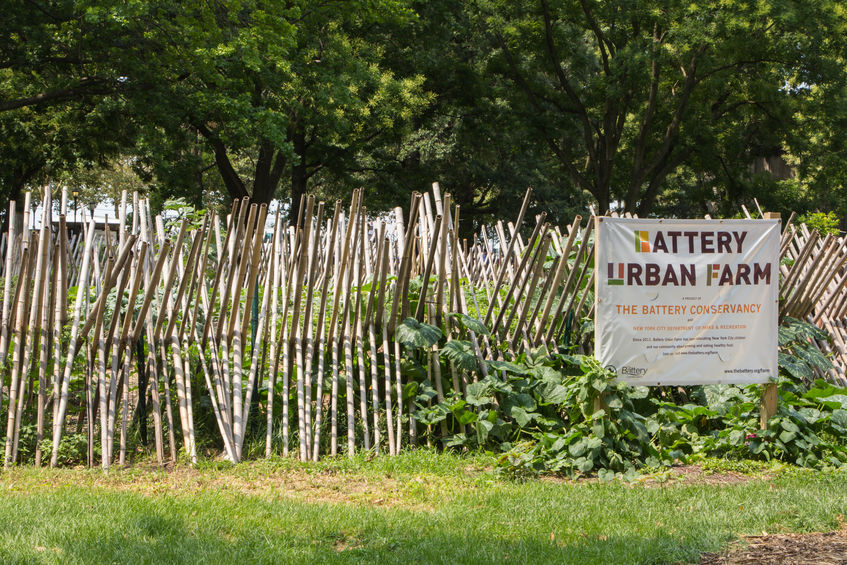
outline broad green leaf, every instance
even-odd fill
[[[529,413],[523,408],[519,406],[512,406],[509,412],[510,415],[521,428],[526,427],[531,421],[535,413]]]
[[[418,389],[418,394],[416,398],[416,402],[423,404],[428,402],[437,396],[437,391],[428,380],[424,380],[420,385]]]
[[[454,411],[454,416],[459,424],[464,426],[477,421],[477,414],[471,411],[467,410],[463,410],[457,414]]]
[[[744,438],[744,432],[740,430],[732,430],[729,435],[729,442],[731,445],[738,446],[743,444]]]
[[[792,432],[796,433],[800,431],[798,426],[792,421],[787,419],[783,419],[780,423],[782,429]]]
[[[520,366],[510,362],[490,360],[485,360],[489,367],[495,370],[520,375],[525,375],[529,373],[529,369]]]
[[[445,447],[462,447],[466,446],[468,441],[465,433],[454,434],[454,435],[443,438],[442,441]]]
[[[636,400],[641,399],[647,398],[649,396],[650,388],[646,386],[635,386],[630,389],[629,394],[630,399]]]
[[[457,369],[468,371],[476,371],[478,368],[477,359],[473,352],[471,343],[463,340],[451,340],[440,351],[441,357],[447,359],[454,364]]]
[[[780,433],[779,437],[782,442],[787,444],[791,442],[796,437],[796,433],[792,432],[793,431],[784,430],[784,431]]]
[[[847,410],[843,409],[837,409],[832,412],[831,418],[831,422],[843,428],[847,429]]]
[[[529,374],[538,380],[551,383],[560,384],[563,382],[564,378],[562,374],[554,368],[542,365],[534,367],[531,369]]]
[[[574,443],[569,446],[568,451],[572,457],[578,457],[582,456],[585,452],[587,448],[587,441],[584,437],[578,441]]]
[[[427,377],[425,368],[415,360],[404,357],[400,359],[401,373],[406,379],[420,381],[424,380]]]
[[[493,423],[489,421],[484,419],[479,419],[475,424],[475,428],[477,435],[477,440],[480,446],[484,445],[487,441],[489,434],[494,427]]]
[[[478,335],[483,335],[485,336],[490,335],[490,331],[481,321],[462,313],[454,313],[449,315],[462,325],[462,326]]]
[[[491,393],[490,388],[485,381],[480,381],[469,384],[467,388],[467,393],[465,398],[469,405],[480,406],[492,403],[494,401],[494,397]]]
[[[568,399],[570,395],[568,387],[560,384],[546,383],[545,385],[539,386],[537,390],[543,401],[548,404],[559,405],[565,403]]]
[[[847,395],[841,394],[837,394],[817,399],[819,402],[831,409],[847,409]]]
[[[407,318],[397,326],[395,335],[397,340],[405,346],[411,349],[427,348],[431,347],[443,337],[441,330],[434,326],[419,322],[413,318]]]
[[[601,482],[610,482],[614,480],[616,476],[615,472],[611,470],[604,468],[599,469],[597,474],[598,478]]]
[[[588,458],[583,457],[578,459],[575,463],[580,472],[586,473],[591,471],[594,467],[594,462]]]
[[[779,352],[778,357],[779,366],[788,372],[792,376],[798,379],[811,379],[814,375],[812,368],[801,360],[793,356],[783,352]]]
[[[416,397],[420,385],[416,382],[412,381],[406,383],[403,387],[402,391],[403,393],[403,399],[406,400]]]
[[[534,411],[537,407],[536,402],[531,395],[524,393],[520,393],[511,396],[507,399],[507,403],[511,405],[519,406],[529,411]]]

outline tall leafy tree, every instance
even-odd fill
[[[4,211],[6,199],[20,200],[20,191],[29,185],[46,183],[80,167],[103,161],[111,154],[132,143],[134,127],[131,119],[127,118],[122,99],[112,96],[122,85],[121,77],[115,64],[126,49],[121,40],[123,23],[114,19],[90,18],[94,5],[66,0],[10,1],[4,4],[0,27],[0,138],[0,195]]]
[[[268,202],[284,184],[295,205],[315,175],[330,169],[337,173],[354,166],[375,147],[400,134],[410,118],[430,101],[413,69],[403,77],[384,69],[385,35],[371,33],[373,27],[400,29],[410,16],[403,3],[386,0],[309,2],[272,0],[223,0],[212,3],[175,4],[164,0],[119,2],[114,0],[38,0],[18,2],[4,25],[10,33],[0,45],[0,60],[9,72],[0,76],[0,113],[29,109],[42,110],[80,105],[84,114],[100,103],[120,104],[132,127],[119,131],[140,156],[139,166],[155,177],[164,193],[186,192],[198,203],[209,186],[222,186],[231,198],[249,196],[256,202]],[[32,115],[18,112],[12,118],[15,124],[33,124]],[[83,131],[76,122],[60,129]],[[209,170],[215,170],[219,179],[209,180]],[[45,148],[35,145],[34,154],[43,153]]]
[[[555,180],[555,164],[531,127],[517,115],[511,100],[505,95],[509,85],[488,71],[495,55],[486,28],[473,4],[435,0],[415,2],[411,5],[417,16],[402,34],[393,34],[390,39],[392,46],[388,63],[395,69],[413,68],[425,77],[424,88],[434,96],[433,102],[415,119],[413,132],[395,144],[381,145],[378,157],[355,177],[359,182],[384,188],[387,195],[398,191],[427,190],[431,182],[438,181],[461,207],[461,231],[466,234],[495,218],[513,216],[527,186],[534,188],[533,210],[545,209],[553,221],[569,221],[573,213],[584,208],[585,200],[579,191],[561,191]]]
[[[509,100],[557,160],[570,187],[590,192],[603,210],[616,200],[631,210],[645,215],[652,210],[668,179],[686,166],[707,177],[741,178],[757,152],[779,147],[795,124],[793,111],[806,95],[803,84],[819,86],[843,79],[844,67],[821,73],[822,46],[832,46],[846,17],[837,2],[803,2],[795,1],[665,2],[574,0],[529,0],[517,2],[485,1],[478,2],[497,55],[490,71],[510,82]]]
[[[129,81],[154,86],[136,89],[131,100],[134,113],[152,126],[143,135],[149,161],[162,179],[174,174],[171,155],[199,141],[203,149],[190,151],[201,160],[210,156],[230,197],[250,196],[255,202],[267,202],[285,185],[295,210],[311,179],[323,169],[343,169],[383,136],[397,133],[407,119],[428,102],[417,75],[397,76],[380,66],[384,50],[379,38],[367,35],[368,26],[384,18],[404,19],[403,8],[391,2],[285,2],[277,0],[252,0],[188,7],[163,2],[143,14],[144,37],[139,38]],[[244,162],[253,164],[246,175]]]

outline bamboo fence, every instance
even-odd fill
[[[389,214],[369,215],[357,190],[347,206],[303,198],[300,217],[289,223],[246,200],[235,202],[226,218],[212,212],[178,220],[152,215],[147,200],[123,193],[117,228],[98,231],[92,217],[78,236],[68,237],[66,195],[59,204],[56,222],[50,195],[45,196],[39,230],[30,229],[28,194],[20,234],[15,227],[15,203],[9,204],[9,231],[1,237],[3,298],[0,314],[0,344],[6,423],[4,466],[20,461],[21,429],[35,430],[35,462],[57,464],[63,437],[86,433],[89,465],[125,464],[132,432],[146,441],[147,421],[152,420],[156,458],[160,465],[183,454],[193,463],[198,459],[198,425],[219,439],[223,457],[234,462],[260,453],[294,455],[305,461],[365,449],[394,454],[417,443],[423,426],[415,422],[408,384],[415,380],[397,328],[414,320],[441,328],[448,344],[427,353],[421,364],[441,401],[488,372],[484,359],[505,359],[538,346],[584,348],[582,324],[593,316],[593,220],[576,217],[564,230],[545,222],[545,215],[526,217],[532,192],[527,192],[515,221],[482,226],[470,240],[459,237],[460,208],[435,183],[430,193],[413,193],[407,214],[399,207]],[[847,299],[847,249],[842,238],[821,237],[801,226],[784,231],[782,313],[822,324],[835,340],[817,345],[836,360],[830,379],[844,382]],[[471,343],[472,364],[454,362],[446,350],[458,337]],[[463,315],[482,321],[489,331],[460,323]]]

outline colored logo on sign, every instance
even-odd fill
[[[635,252],[650,252],[649,233],[648,231],[644,231],[634,230],[635,242]]]
[[[608,263],[607,266],[607,285],[619,286],[624,285],[624,263]],[[617,265],[617,269],[615,268]]]
[[[718,279],[720,272],[721,268],[721,264],[708,264],[707,267],[707,273],[706,282],[707,286],[711,286],[714,279]]]

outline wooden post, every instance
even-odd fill
[[[769,419],[776,414],[778,401],[777,387],[776,383],[768,383],[764,385],[763,390],[761,404],[761,429],[767,429],[768,425]]]
[[[769,419],[777,413],[778,398],[777,383],[768,383],[763,386],[761,403],[760,420],[760,425],[761,429],[767,429]],[[768,212],[763,214],[764,219],[780,219],[780,212]]]
[[[599,393],[594,396],[593,401],[593,411],[596,412],[600,410],[605,410],[607,419],[609,416],[609,407],[605,400],[605,393]]]

